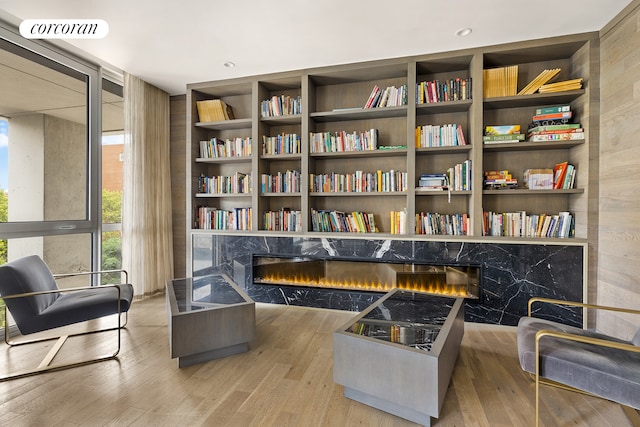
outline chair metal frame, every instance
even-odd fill
[[[10,348],[28,344],[57,340],[57,342],[48,353],[37,368],[0,377],[0,382],[36,375],[47,372],[57,371],[100,362],[117,358],[121,348],[121,330],[126,328],[128,321],[128,311],[124,313],[125,317],[124,323],[122,323],[122,314],[120,301],[121,297],[120,285],[128,283],[128,272],[122,268],[114,270],[107,270],[58,274],[52,275],[55,279],[86,275],[94,275],[119,272],[125,275],[124,283],[68,288],[62,288],[55,290],[33,292],[0,296],[2,300],[28,297],[37,295],[48,294],[70,293],[85,290],[93,290],[103,288],[115,288],[118,294],[117,305],[117,326],[82,332],[15,341],[10,340],[9,326],[6,322],[7,316],[6,303],[3,308],[5,318],[4,341]],[[93,358],[81,361],[51,366],[51,363],[68,338],[102,332],[113,331],[117,329],[117,348],[113,353],[97,356]],[[60,328],[71,327],[71,324]]]
[[[540,377],[540,364],[541,360],[540,349],[540,340],[545,337],[553,337],[561,339],[582,342],[588,344],[606,347],[633,352],[640,353],[640,347],[630,344],[623,343],[562,332],[543,329],[537,332],[535,336],[535,357],[536,361],[534,378],[535,380],[535,426],[539,427],[539,412],[540,408],[539,397],[539,387],[541,383],[559,388],[605,399],[601,396],[597,396],[585,391],[550,380],[545,379]],[[604,310],[632,314],[640,314],[639,310],[592,304],[538,297],[529,299],[527,315],[532,318],[532,305],[537,302],[568,306],[579,307],[586,309]],[[632,414],[628,411],[633,408],[620,404],[627,416]]]

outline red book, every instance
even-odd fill
[[[572,110],[567,112],[553,113],[537,115],[534,115],[532,119],[534,121],[552,120],[557,119],[568,119],[572,117]]]

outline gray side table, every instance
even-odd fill
[[[167,309],[171,358],[178,358],[179,368],[223,357],[248,351],[249,343],[255,336],[255,304],[237,284],[225,274],[216,274],[194,278],[184,278],[167,281],[166,287]]]

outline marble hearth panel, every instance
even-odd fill
[[[223,272],[231,276],[257,302],[299,305],[356,311],[360,311],[375,302],[382,294],[377,293],[257,284],[252,283],[252,254],[297,255],[390,261],[403,261],[480,264],[482,268],[482,294],[480,300],[468,300],[465,305],[465,320],[473,322],[516,325],[520,317],[526,314],[528,299],[533,295],[577,301],[583,300],[583,245],[555,245],[422,241],[349,239],[301,237],[277,237],[193,234],[193,275],[198,276],[214,272]],[[542,317],[561,320],[582,327],[582,313],[576,310],[544,307]]]

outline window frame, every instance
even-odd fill
[[[86,210],[87,214],[85,220],[68,220],[34,221],[0,223],[0,239],[72,234],[81,234],[90,233],[92,237],[91,252],[91,270],[97,270],[100,265],[101,239],[101,125],[101,97],[103,70],[99,65],[90,63],[45,41],[26,39],[20,36],[16,29],[8,27],[5,23],[0,21],[0,38],[63,66],[87,76],[87,98],[86,102],[87,110],[87,176],[86,197],[87,203]]]

